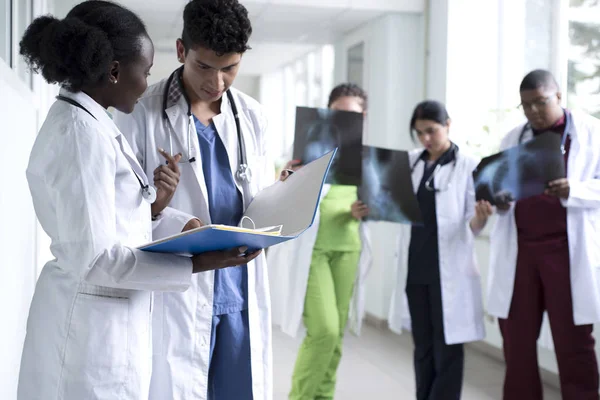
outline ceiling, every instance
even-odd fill
[[[243,66],[239,74],[256,75],[269,71],[294,60],[307,53],[317,46],[334,42],[345,34],[376,18],[390,12],[423,12],[425,0],[241,0],[248,10],[253,26],[253,32],[250,43],[252,49],[245,54]],[[175,40],[181,35],[183,9],[188,0],[117,0],[137,13],[146,23],[156,48],[155,64],[159,70],[169,70],[177,65],[175,54]],[[70,8],[81,0],[55,0],[56,14],[60,16],[66,14]]]

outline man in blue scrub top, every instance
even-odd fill
[[[216,393],[222,392],[218,388],[231,388],[231,397],[219,396],[218,399],[238,399],[253,398],[247,393],[235,393],[236,388],[251,388],[250,344],[249,339],[247,295],[247,265],[215,271],[214,284],[213,317],[210,350],[211,366],[209,372],[209,398],[216,399]],[[212,224],[237,225],[243,215],[243,201],[242,196],[235,183],[230,169],[229,158],[225,147],[212,122],[205,126],[195,115],[194,120],[198,137],[204,176],[207,188],[211,220]],[[226,380],[230,374],[237,377],[235,384]]]
[[[275,169],[268,167],[267,158],[266,120],[262,107],[255,100],[231,87],[236,76],[252,30],[247,11],[237,0],[192,0],[185,6],[183,35],[177,42],[177,57],[182,66],[168,78],[149,88],[140,100],[131,116],[119,114],[114,118],[148,175],[157,177],[166,166],[161,165],[158,148],[181,156],[179,181],[172,181],[173,195],[160,197],[153,206],[153,212],[169,206],[196,216],[204,223],[238,225],[244,211],[256,193],[275,181]],[[272,398],[272,373],[270,303],[266,265],[262,254],[247,265],[198,274],[189,290],[184,293],[169,293],[157,294],[153,316],[156,331],[150,400],[213,400],[267,400]],[[242,159],[231,98],[239,115],[240,135],[247,162],[252,172],[251,182],[241,179],[236,173]]]

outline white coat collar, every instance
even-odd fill
[[[108,111],[88,95],[83,92],[71,92],[63,88],[61,88],[59,93],[60,95],[71,99],[77,102],[93,115],[95,119],[99,122],[109,131],[110,131],[113,137],[117,137],[122,134],[112,119]]]
[[[71,92],[63,88],[62,87],[59,93],[60,95],[74,100],[92,114],[92,116],[106,129],[99,129],[99,131],[109,134],[118,141],[120,147],[123,154],[127,159],[136,175],[146,184],[148,184],[148,180],[142,168],[127,141],[122,135],[120,131],[112,119],[108,111],[84,92]]]

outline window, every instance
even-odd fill
[[[333,85],[334,53],[333,45],[326,45],[282,67],[277,70],[261,76],[260,100],[269,112],[269,129],[279,133],[270,145],[270,151],[276,159],[277,168],[289,160],[294,138],[295,122],[295,110],[297,106],[318,107],[326,107],[328,98]]]
[[[569,20],[568,76],[567,95],[567,104],[569,108],[578,108],[600,118],[600,5],[600,0],[570,0],[568,16]]]
[[[356,84],[361,87],[364,87],[364,43],[361,42],[348,49],[347,64],[347,69],[348,82]]]
[[[470,151],[482,158],[498,151],[501,140],[510,130],[525,120],[523,112],[517,108],[520,101],[519,86],[526,73],[538,68],[550,70],[560,79],[560,75],[555,67],[556,44],[561,33],[555,26],[559,0],[499,0],[497,9],[484,9],[479,22],[480,36],[488,43],[477,41],[477,46],[480,58],[459,83],[468,82],[478,82],[479,92],[470,92],[477,97],[464,97],[463,101],[455,101],[450,115],[457,114],[454,132],[458,131],[459,141],[463,141]],[[465,28],[472,31],[473,27],[469,25]]]
[[[539,68],[549,69],[551,65],[552,43],[553,37],[552,33],[553,25],[553,13],[552,0],[527,0],[525,3],[525,29],[524,66],[526,72]]]
[[[0,0],[0,59],[10,66],[12,63],[12,49],[11,45],[12,41],[12,7],[11,0]]]
[[[32,22],[33,9],[32,0],[23,0],[15,2],[13,11],[15,19],[15,31],[17,36],[13,42],[15,46],[13,50],[15,54],[12,65],[14,69],[16,69],[19,78],[25,82],[28,87],[32,88],[32,75],[29,71],[26,64],[22,58],[18,56],[19,52],[17,47],[20,40],[29,24]]]

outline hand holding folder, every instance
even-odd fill
[[[197,254],[246,247],[249,253],[296,238],[313,224],[323,186],[336,150],[333,150],[322,157],[308,164],[291,175],[284,181],[278,181],[258,193],[248,207],[241,222],[241,226],[207,225],[141,246],[141,250],[153,252],[181,254]]]

